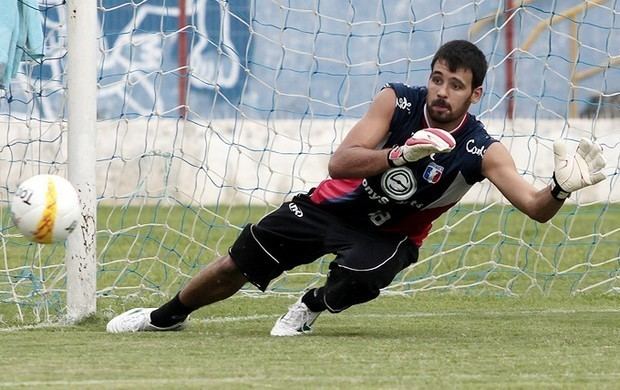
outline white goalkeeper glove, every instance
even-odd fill
[[[426,128],[416,132],[406,141],[404,145],[395,147],[388,153],[388,162],[390,166],[394,167],[417,161],[434,153],[446,153],[451,151],[455,146],[456,142],[450,133],[444,130],[436,128]]]
[[[553,145],[554,155],[554,173],[553,177],[554,181],[551,191],[552,196],[559,200],[563,200],[569,197],[572,192],[597,183],[605,179],[605,174],[601,171],[605,166],[606,162],[602,152],[601,146],[587,139],[582,138],[579,143],[576,152],[573,156],[567,156],[565,141],[560,140],[556,140]]]

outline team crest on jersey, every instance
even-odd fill
[[[412,170],[406,167],[391,168],[382,175],[381,185],[382,189],[386,195],[395,200],[400,201],[409,199],[417,190],[417,185]]]
[[[432,184],[433,184],[437,183],[440,179],[442,175],[444,169],[445,168],[433,162],[431,162],[426,168],[423,174],[423,178],[428,182]]]

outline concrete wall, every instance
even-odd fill
[[[169,200],[173,202],[204,204],[224,203],[229,204],[266,203],[275,204],[295,193],[309,189],[327,176],[327,162],[331,153],[354,122],[326,120],[287,120],[270,122],[245,120],[196,123],[158,119],[148,120],[135,120],[99,123],[97,145],[97,189],[101,201],[119,203]],[[613,120],[576,120],[566,121],[518,119],[512,122],[490,120],[486,124],[489,132],[500,139],[513,155],[518,169],[528,181],[541,188],[549,182],[553,167],[552,143],[555,138],[567,138],[570,152],[574,150],[580,137],[595,138],[603,145],[608,164],[605,170],[609,180],[581,192],[571,199],[580,203],[595,202],[617,202],[620,198],[620,191],[616,184],[616,174],[620,150],[620,135],[616,133],[617,123]],[[65,175],[67,158],[66,149],[67,129],[59,123],[51,124],[12,122],[0,126],[0,136],[5,142],[0,151],[0,200],[5,201],[20,181],[36,173],[55,173]],[[485,203],[501,200],[500,194],[487,183],[475,187],[463,201]]]

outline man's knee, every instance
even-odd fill
[[[381,288],[387,285],[379,279],[371,272],[361,272],[344,269],[336,266],[330,268],[330,273],[326,284],[324,288],[324,302],[328,310],[333,313],[338,313],[356,304],[364,303],[372,300],[379,296]]]

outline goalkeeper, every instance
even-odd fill
[[[568,155],[563,141],[554,142],[555,167],[551,186],[538,190],[519,175],[512,157],[504,146],[488,135],[482,123],[468,112],[470,105],[480,100],[487,64],[483,54],[473,43],[458,40],[445,43],[436,53],[431,63],[431,73],[426,87],[413,87],[396,83],[387,84],[376,96],[365,115],[355,124],[329,161],[329,178],[306,194],[298,195],[256,223],[245,227],[226,255],[216,260],[199,273],[172,299],[159,308],[136,308],[116,316],[107,325],[107,332],[161,331],[182,329],[191,311],[232,296],[248,281],[264,291],[273,278],[297,266],[310,263],[327,253],[335,254],[325,284],[305,292],[273,326],[271,334],[275,336],[292,336],[307,333],[319,315],[326,310],[335,313],[376,298],[400,271],[417,261],[419,248],[430,231],[432,222],[459,201],[472,185],[485,179],[490,180],[513,205],[534,220],[544,222],[553,217],[572,192],[602,181],[606,177],[601,171],[605,164],[601,147],[585,139],[581,140],[574,155]]]

